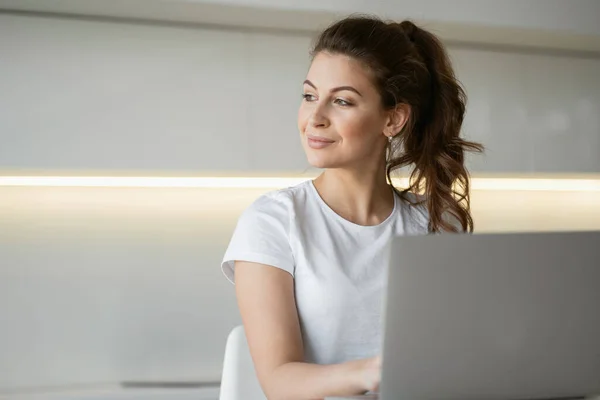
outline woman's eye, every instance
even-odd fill
[[[340,105],[343,106],[350,106],[353,104],[343,99],[339,98],[335,100],[335,103]]]
[[[314,100],[314,96],[310,94],[304,94],[303,92],[302,97],[305,101],[312,101]]]

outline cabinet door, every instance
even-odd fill
[[[570,57],[557,55],[530,55],[525,58],[525,76],[524,85],[527,102],[527,123],[532,137],[533,149],[533,161],[535,170],[541,172],[600,172],[600,59]]]
[[[5,15],[0,15],[0,141],[0,168],[16,169],[119,170],[165,171],[174,170],[242,170],[248,167],[248,116],[246,94],[249,88],[246,63],[244,59],[245,37],[244,33],[219,30]]]
[[[526,111],[523,84],[523,55],[509,52],[450,47],[449,52],[453,60],[457,75],[465,88],[468,98],[466,115],[463,127],[463,133],[466,138],[481,143],[486,147],[484,155],[468,154],[467,163],[472,172],[529,172],[533,170],[533,150],[530,136],[526,122]]]

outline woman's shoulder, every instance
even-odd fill
[[[275,216],[288,216],[295,211],[295,209],[303,204],[306,204],[306,198],[310,189],[310,181],[308,180],[293,186],[270,191],[261,195],[250,205],[246,211],[246,213],[257,212],[264,213]]]

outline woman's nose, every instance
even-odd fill
[[[327,127],[329,124],[329,120],[322,107],[321,106],[317,106],[313,111],[310,117],[309,123],[310,121],[311,126],[316,127]]]

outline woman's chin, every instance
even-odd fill
[[[321,157],[311,157],[309,154],[307,157],[307,161],[310,166],[314,168],[324,169],[326,168],[330,168],[333,166],[332,165],[331,161],[325,158]]]

